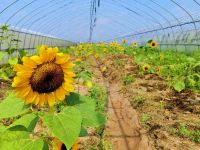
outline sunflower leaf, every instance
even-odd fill
[[[183,81],[180,81],[176,82],[173,86],[176,91],[180,92],[185,89],[185,83]]]
[[[56,137],[60,140],[66,145],[67,149],[70,149],[73,144],[74,144],[78,137],[81,129],[81,122],[82,120],[81,115],[79,111],[73,107],[66,107],[59,113],[53,113],[55,114],[49,113],[41,115],[44,125],[46,125]]]
[[[4,52],[0,52],[0,59],[1,61],[4,57],[6,53]]]
[[[27,106],[26,108],[23,101],[15,96],[12,92],[0,103],[0,119],[5,118],[14,117],[22,114],[28,111],[28,110]]]
[[[41,139],[31,139],[29,133],[30,132],[22,131],[11,131],[7,130],[1,135],[0,140],[0,149],[3,150],[10,150],[8,149],[17,150],[38,150],[43,148],[44,144],[43,140]]]
[[[81,131],[80,132],[79,137],[84,137],[88,135],[88,134],[87,130],[83,127],[81,127]]]
[[[14,65],[18,63],[18,58],[9,58],[8,62],[10,65]]]
[[[0,134],[4,132],[6,129],[6,127],[2,124],[0,124]]]
[[[105,117],[98,112],[96,110],[96,105],[95,100],[90,98],[91,97],[83,96],[82,96],[76,93],[71,93],[69,97],[66,99],[67,105],[73,106],[78,109],[81,113],[82,117],[82,125],[86,127],[99,127],[105,123]]]
[[[38,117],[36,114],[32,113],[30,114],[28,114],[23,116],[19,119],[14,122],[14,123],[9,126],[9,128],[11,128],[15,126],[21,125],[25,127],[27,130],[28,131],[30,132],[33,131],[37,123],[39,118]]]

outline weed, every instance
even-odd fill
[[[114,64],[118,66],[124,66],[125,64],[126,63],[122,60],[115,60]]]
[[[152,119],[152,118],[149,114],[143,113],[142,114],[140,118],[140,121],[143,126],[145,126],[150,123],[150,122]]]
[[[136,109],[137,108],[143,105],[144,104],[144,100],[145,100],[143,96],[137,96],[133,98],[131,102],[132,107]]]
[[[187,138],[195,142],[200,143],[200,130],[196,129],[189,129],[189,127],[185,124],[180,124],[177,128],[173,127],[171,127],[167,128],[167,130],[170,134],[175,135],[177,135],[184,138]]]
[[[105,88],[99,85],[96,84],[90,88],[89,92],[89,96],[92,98],[97,100],[97,107],[96,109],[101,112],[103,113],[105,112],[105,108],[107,101],[107,93]]]
[[[133,75],[126,75],[122,77],[122,80],[125,85],[127,85],[133,83],[135,80],[135,76]]]

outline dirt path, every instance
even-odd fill
[[[112,146],[112,150],[151,150],[151,148],[148,142],[148,137],[140,133],[140,127],[136,111],[132,109],[132,108],[129,101],[120,93],[120,86],[116,83],[108,83],[108,81],[104,79],[98,67],[98,62],[95,61],[96,63],[92,68],[93,73],[96,75],[96,80],[95,82],[99,84],[103,84],[107,87],[108,91],[109,98],[107,107],[108,119],[106,124],[104,133],[106,138]]]

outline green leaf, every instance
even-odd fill
[[[81,127],[81,131],[80,132],[79,137],[84,137],[88,135],[88,134],[87,130],[83,127]]]
[[[14,123],[9,126],[9,128],[19,125],[20,125],[24,126],[27,130],[28,131],[30,132],[33,131],[37,123],[39,118],[36,114],[32,113],[30,114],[28,114],[23,116],[19,119],[14,122]]]
[[[27,51],[23,50],[19,50],[19,53],[20,57],[26,56],[28,53]]]
[[[23,101],[15,96],[12,92],[0,103],[0,119],[5,118],[14,117],[22,114],[26,112],[28,112],[28,108],[26,107],[25,106]]]
[[[85,111],[80,114],[82,114],[83,120],[82,125],[88,127],[99,127],[103,125],[104,125],[105,121],[105,117],[99,113],[94,111],[88,111],[90,110],[86,111]]]
[[[179,81],[174,84],[174,89],[179,92],[180,92],[185,89],[185,83],[183,81]]]
[[[8,62],[10,65],[14,65],[18,63],[18,58],[9,58]]]
[[[0,59],[1,61],[4,57],[5,56],[5,52],[0,52]]]
[[[0,70],[0,78],[4,79],[5,80],[9,80],[9,78],[6,73],[3,69],[2,67]]]
[[[82,96],[76,93],[71,93],[69,97],[68,97],[66,101],[68,106],[73,106],[78,109],[81,113],[82,117],[82,125],[88,127],[98,127],[104,124],[105,122],[105,117],[98,112],[96,110],[96,104],[95,100],[90,98],[91,97],[83,96]]]
[[[0,134],[4,132],[6,129],[6,127],[2,124],[0,124]]]
[[[3,150],[42,150],[44,143],[42,139],[31,139],[29,133],[30,132],[22,131],[10,131],[8,130],[2,134],[0,138],[0,149]]]
[[[54,135],[66,145],[67,149],[70,149],[73,144],[74,144],[78,137],[81,129],[81,121],[82,121],[80,112],[76,109],[72,107],[65,107],[60,113],[56,113],[52,114],[48,113],[41,115],[44,125],[46,125]]]

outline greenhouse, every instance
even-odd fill
[[[0,0],[0,150],[200,150],[200,0],[64,0]]]

